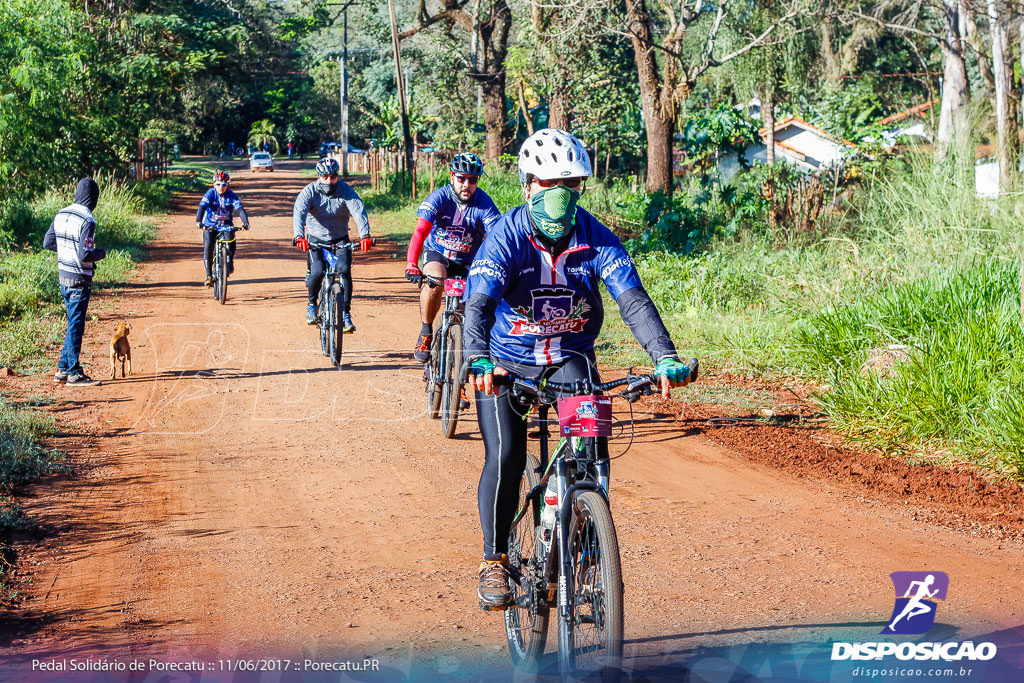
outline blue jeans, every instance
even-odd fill
[[[79,360],[85,326],[87,309],[91,293],[91,283],[83,285],[69,287],[61,284],[60,289],[65,304],[67,316],[67,329],[59,362],[58,369],[71,375],[83,372]]]

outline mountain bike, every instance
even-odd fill
[[[443,436],[450,438],[454,437],[460,411],[461,386],[457,381],[457,374],[462,362],[462,337],[464,308],[462,300],[466,284],[465,279],[457,278],[442,279],[423,274],[422,279],[431,284],[444,287],[445,301],[441,325],[434,331],[431,342],[430,358],[426,364],[424,375],[426,380],[428,414],[431,419],[441,418]]]
[[[235,242],[235,235],[236,229],[231,223],[230,218],[218,216],[216,227],[206,229],[216,229],[217,237],[211,270],[211,275],[213,282],[213,294],[220,304],[225,304],[228,278],[228,257],[231,245]]]
[[[632,403],[642,395],[657,393],[658,379],[654,376],[629,374],[624,378],[596,384],[587,378],[567,383],[534,380],[510,373],[506,376],[494,375],[495,384],[507,386],[513,397],[525,406],[537,407],[539,459],[529,454],[520,491],[520,505],[510,529],[508,556],[513,601],[504,613],[505,631],[513,663],[520,668],[535,671],[545,647],[551,608],[556,608],[559,669],[564,680],[595,677],[604,680],[615,680],[620,672],[623,637],[623,581],[617,537],[608,502],[609,462],[599,456],[598,438],[611,436],[611,400],[604,392],[625,386],[619,396]],[[549,459],[548,411],[552,404],[557,404],[559,441]],[[692,358],[689,364],[691,381],[698,377],[698,360]],[[464,366],[461,379],[465,380],[469,366]]]
[[[345,250],[352,251],[358,247],[358,243],[346,240],[331,244],[309,242],[310,249],[319,248],[322,252],[327,267],[321,284],[317,314],[317,325],[320,330],[321,352],[330,359],[332,364],[337,367],[341,367],[343,340],[343,323],[341,319],[344,297],[344,282],[340,275],[339,267],[340,259],[338,252]]]

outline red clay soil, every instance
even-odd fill
[[[681,429],[699,429],[703,437],[729,448],[751,462],[786,471],[794,476],[846,485],[866,496],[914,507],[916,518],[968,533],[1020,538],[1024,528],[1024,487],[1015,482],[997,481],[989,474],[966,466],[954,467],[907,461],[845,446],[822,419],[805,419],[816,410],[810,403],[794,402],[794,395],[780,393],[775,396],[781,405],[769,415],[737,415],[719,405],[664,403],[659,399],[647,399],[658,404],[657,409],[674,416]],[[746,387],[751,384],[735,377],[727,376],[702,380]]]

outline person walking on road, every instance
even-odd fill
[[[92,214],[99,196],[99,187],[91,177],[85,177],[78,182],[73,203],[57,212],[44,237],[43,247],[57,253],[59,287],[67,313],[67,329],[54,381],[71,386],[92,386],[100,383],[86,374],[79,361],[95,264],[106,256],[105,250],[95,246],[96,222]]]
[[[308,297],[305,319],[307,324],[314,325],[317,321],[317,306],[320,288],[327,268],[320,248],[311,248],[310,243],[336,245],[349,243],[349,219],[354,217],[360,237],[359,247],[362,252],[368,252],[372,245],[369,222],[364,205],[355,190],[347,183],[338,179],[339,163],[331,158],[323,158],[316,165],[318,179],[304,187],[296,198],[293,211],[293,245],[307,253],[309,270],[306,280]],[[343,312],[343,329],[345,333],[355,332],[350,310],[352,294],[351,250],[338,250],[339,268],[344,285]]]

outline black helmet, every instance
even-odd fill
[[[483,163],[477,155],[472,153],[459,153],[454,156],[450,164],[450,171],[453,173],[478,176],[481,176],[483,172]]]
[[[316,165],[316,171],[319,176],[336,175],[339,170],[339,164],[334,158],[323,158]]]

